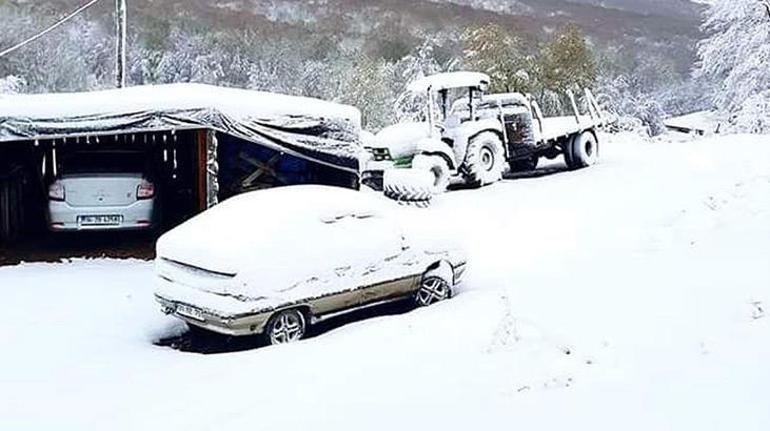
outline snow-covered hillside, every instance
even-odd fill
[[[544,177],[512,179],[480,190],[455,191],[439,197],[431,210],[407,209],[410,222],[439,225],[466,245],[470,257],[466,283],[454,299],[426,309],[354,323],[294,345],[209,356],[180,352],[151,344],[158,336],[180,330],[179,324],[159,313],[152,299],[152,265],[146,262],[97,260],[0,268],[3,311],[0,316],[0,429],[146,430],[151,429],[221,430],[264,429],[418,429],[755,430],[769,430],[770,292],[770,147],[765,136],[738,135],[683,142],[638,142],[630,136],[616,136],[602,147],[602,163],[588,170],[564,173],[557,164],[543,169]]]

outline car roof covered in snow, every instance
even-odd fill
[[[315,185],[297,185],[249,192],[231,198],[191,219],[162,236],[157,244],[157,255],[203,268],[211,268],[214,260],[220,263],[216,270],[225,273],[236,273],[240,269],[234,264],[259,250],[266,255],[265,259],[284,259],[318,247],[314,242],[322,226],[348,228],[350,221],[378,218],[388,213],[388,205],[395,205],[382,196],[343,188]],[[364,238],[334,238],[337,243],[363,241]],[[210,256],[209,252],[218,248],[222,250],[220,256]]]
[[[254,219],[254,215],[259,214],[260,219],[283,220],[290,218],[313,219],[323,222],[332,222],[339,218],[350,216],[380,215],[386,207],[381,197],[346,188],[320,185],[295,185],[262,190],[245,193],[234,197],[213,208],[201,217],[217,217],[228,218],[240,214],[246,215],[249,219]]]
[[[483,88],[488,86],[490,82],[490,78],[487,74],[476,72],[449,72],[428,76],[414,81],[408,85],[408,91],[413,92],[424,92],[429,90],[438,91],[454,88],[473,87]]]

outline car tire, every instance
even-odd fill
[[[438,302],[440,302],[451,298],[452,292],[451,287],[451,283],[442,277],[435,275],[427,275],[424,276],[418,289],[415,293],[414,299],[416,304],[421,307],[426,307]]]
[[[295,342],[300,340],[305,336],[307,329],[307,320],[305,315],[299,309],[290,309],[277,312],[270,318],[266,326],[265,334],[267,342],[271,345],[284,344]]]
[[[462,170],[467,184],[476,187],[488,185],[501,180],[504,169],[505,157],[505,153],[502,141],[496,133],[492,132],[484,132],[471,139],[467,149],[465,160]]]
[[[539,158],[535,156],[525,159],[517,160],[510,163],[510,168],[511,172],[526,172],[533,171],[538,167]]]
[[[434,181],[434,176],[431,172],[417,169],[391,169],[384,172],[383,187],[385,196],[400,203],[404,204],[420,206],[425,206],[429,205],[433,195]]]
[[[564,150],[565,152],[565,161],[569,169],[575,170],[591,166],[597,163],[598,159],[599,149],[598,141],[594,133],[587,131],[573,138]]]
[[[429,172],[433,175],[434,179],[432,190],[432,194],[440,194],[446,191],[450,182],[450,176],[449,165],[441,156],[431,155],[416,155],[412,162],[412,168]]]

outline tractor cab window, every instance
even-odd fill
[[[439,101],[442,105],[442,112],[445,119],[451,116],[456,118],[463,122],[472,120],[471,116],[471,112],[477,112],[479,107],[483,102],[483,92],[477,88],[473,87],[459,89],[445,90],[440,93]],[[454,101],[450,104],[447,102],[450,100]],[[443,103],[445,100],[447,103]]]

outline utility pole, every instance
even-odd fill
[[[116,48],[116,84],[119,89],[125,87],[126,81],[126,40],[127,30],[126,32],[127,21],[126,0],[116,0],[116,37],[117,41]]]

